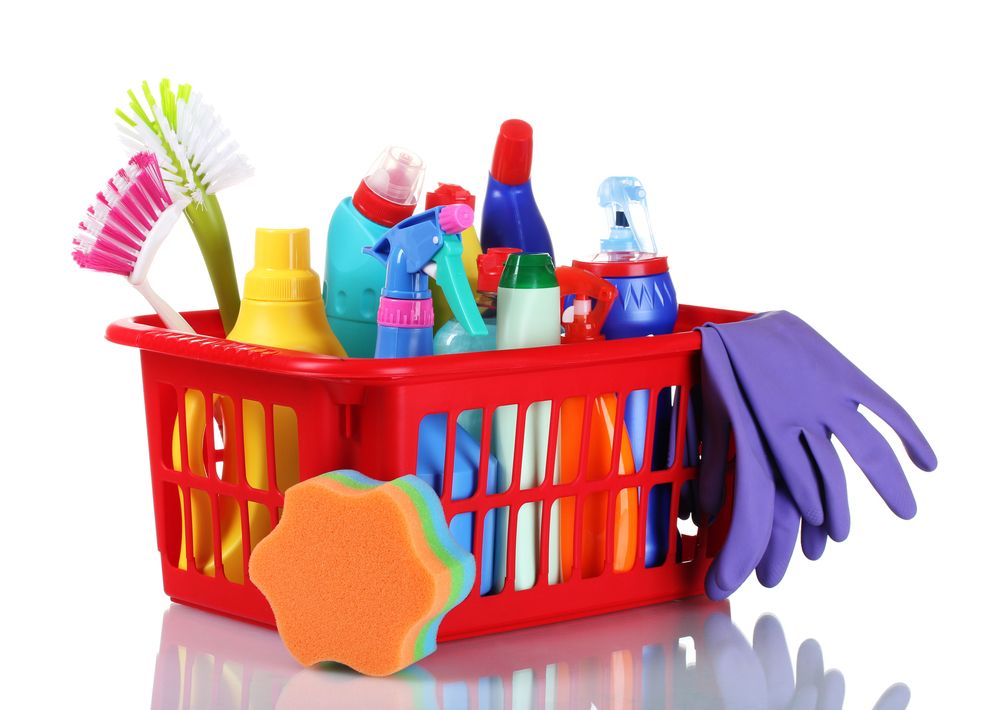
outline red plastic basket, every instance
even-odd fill
[[[516,510],[526,502],[541,502],[540,550],[548,550],[549,515],[555,500],[606,492],[612,502],[621,489],[671,484],[673,492],[696,475],[696,468],[684,467],[680,447],[666,470],[650,470],[655,415],[650,411],[642,469],[631,475],[553,484],[552,474],[559,405],[569,397],[586,397],[582,439],[589,437],[591,401],[612,392],[622,401],[632,390],[652,390],[652,403],[664,388],[670,388],[677,414],[676,442],[685,442],[688,394],[699,378],[700,335],[690,330],[705,321],[728,322],[745,318],[746,313],[682,305],[674,335],[520,350],[393,360],[338,359],[225,341],[216,310],[184,314],[199,335],[164,330],[155,315],[123,320],[109,326],[106,337],[114,343],[140,348],[155,516],[165,592],[175,601],[257,623],[273,626],[273,617],[264,596],[247,580],[245,569],[253,543],[248,520],[251,506],[266,507],[272,527],[279,520],[283,498],[275,483],[274,406],[295,410],[300,480],[337,469],[350,468],[384,481],[416,471],[418,425],[426,414],[447,413],[450,422],[442,503],[446,519],[471,511],[476,518],[474,547],[479,568],[483,517],[490,509],[510,507],[509,537],[514,535]],[[639,495],[638,553],[630,570],[618,572],[607,563],[601,575],[582,579],[578,564],[569,578],[557,584],[547,584],[548,554],[539,555],[537,582],[531,589],[514,590],[511,574],[504,589],[481,597],[478,578],[469,597],[445,617],[440,629],[440,641],[531,626],[702,594],[705,570],[725,536],[726,519],[689,535],[669,534],[666,561],[657,567],[643,566],[648,495]],[[500,405],[516,404],[521,413],[533,402],[552,401],[548,466],[542,486],[487,495],[481,474],[479,489],[468,499],[450,500],[454,422],[462,411],[482,409],[485,422]],[[185,397],[188,391],[202,392],[205,403],[228,397],[233,403],[258,402],[264,411],[269,486],[264,491],[247,484],[242,453],[237,456],[238,476],[195,475],[184,452],[176,471],[173,458],[175,428],[184,433]],[[232,582],[221,569],[199,570],[190,534],[182,534],[183,520],[190,520],[192,495],[208,503],[215,558],[222,561],[219,520],[224,511],[239,511],[244,582]],[[224,453],[210,426],[202,442],[188,442],[180,435],[181,452],[200,446],[212,472]],[[624,407],[618,407],[612,460],[616,460],[621,446]],[[668,521],[670,531],[677,531],[679,495],[672,495]],[[484,472],[489,448],[489,426],[484,427],[480,472]],[[232,441],[243,441],[243,416],[236,416]],[[613,534],[607,534],[606,560],[612,559]],[[513,539],[508,540],[508,570],[513,570]],[[608,505],[607,529],[612,530],[614,505]],[[518,441],[524,425],[523,413],[518,418]]]

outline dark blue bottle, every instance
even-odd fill
[[[481,244],[484,252],[493,247],[516,248],[528,253],[546,253],[555,258],[550,236],[533,195],[530,178],[533,144],[532,127],[523,120],[511,119],[501,124],[482,210]]]

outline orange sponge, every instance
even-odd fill
[[[411,475],[389,482],[377,482],[353,471],[339,471],[302,482],[287,490],[283,515],[275,530],[256,546],[249,561],[249,577],[270,602],[280,636],[293,656],[305,666],[324,661],[340,662],[368,675],[389,675],[435,651],[437,629],[443,615],[468,596],[475,578],[474,558],[459,547],[450,534],[438,498],[431,487]]]

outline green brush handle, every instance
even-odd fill
[[[199,246],[213,286],[225,332],[229,333],[235,324],[240,309],[240,298],[228,232],[216,195],[206,195],[203,204],[192,203],[184,211]]]

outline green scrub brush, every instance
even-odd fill
[[[130,151],[149,150],[159,159],[164,180],[177,192],[190,198],[191,202],[184,212],[199,245],[212,282],[225,332],[229,332],[235,323],[240,305],[240,299],[228,233],[216,194],[219,190],[242,181],[253,173],[245,157],[238,152],[238,145],[221,125],[215,112],[188,84],[180,84],[174,92],[168,79],[160,81],[158,98],[145,81],[141,86],[145,104],[130,90],[128,108],[116,110],[122,139]]]

